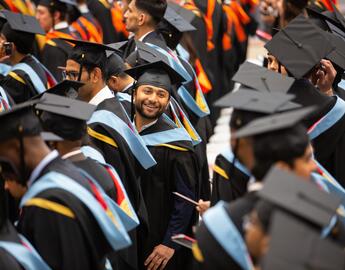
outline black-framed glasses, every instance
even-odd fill
[[[79,72],[75,71],[69,71],[63,70],[62,73],[63,79],[73,80],[74,81],[78,80]]]

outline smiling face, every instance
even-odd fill
[[[152,120],[157,119],[162,115],[166,108],[169,102],[170,96],[168,91],[162,88],[149,85],[140,85],[136,90],[134,96],[134,102],[136,111],[141,117]]]

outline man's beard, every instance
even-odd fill
[[[150,120],[154,120],[159,118],[164,112],[166,110],[162,107],[160,107],[156,113],[151,115],[149,115],[145,113],[143,108],[144,104],[143,102],[138,103],[140,104],[136,103],[135,106],[136,112],[140,114],[142,117]]]

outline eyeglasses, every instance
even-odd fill
[[[66,79],[75,81],[77,80],[79,76],[79,72],[73,71],[69,71],[63,70],[62,73],[63,79]]]

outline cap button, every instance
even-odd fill
[[[297,44],[298,48],[302,48],[304,46],[300,43]]]

